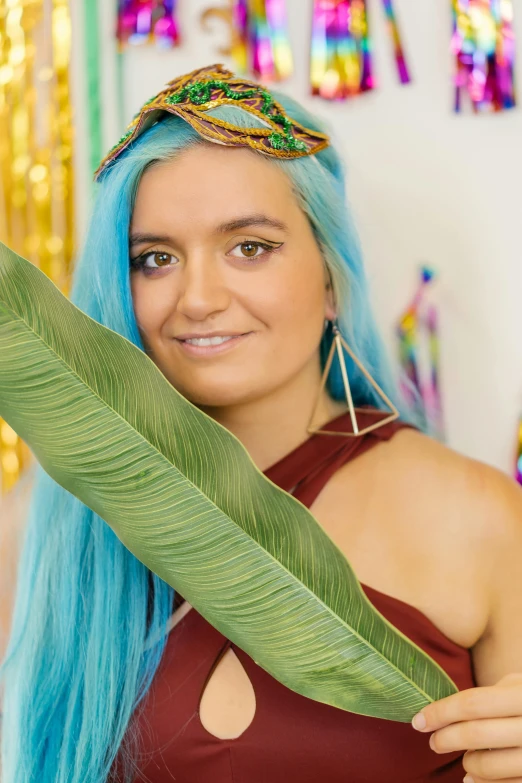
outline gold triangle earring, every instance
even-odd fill
[[[385,425],[397,419],[400,415],[398,410],[355,355],[341,335],[336,318],[332,323],[334,338],[325,366],[317,398],[307,432],[311,434],[340,435],[348,437],[360,437],[367,433]],[[319,406],[322,392],[326,384],[335,352],[338,356],[353,432],[334,432],[313,427],[313,422]],[[363,409],[359,409],[354,407],[343,351],[343,347],[379,395],[390,411],[390,415],[375,423],[360,429],[357,419],[356,413],[368,413]]]

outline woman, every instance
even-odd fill
[[[198,782],[361,781],[460,781],[467,770],[475,780],[522,780],[522,633],[518,620],[522,607],[522,498],[517,485],[498,471],[452,452],[417,430],[404,409],[402,422],[385,410],[389,400],[399,400],[370,310],[362,263],[345,207],[342,165],[314,118],[287,97],[280,108],[265,90],[240,81],[216,66],[178,79],[146,106],[99,170],[100,187],[84,252],[76,268],[72,298],[78,306],[146,351],[169,381],[190,400],[236,435],[266,476],[309,506],[319,523],[350,560],[369,598],[383,615],[438,661],[459,686],[460,693],[424,708],[425,728],[356,715],[304,698],[275,681],[130,554],[103,521],[39,471],[28,525],[6,668],[2,759],[4,783],[117,780]],[[362,365],[344,356],[352,393],[360,410],[355,421],[348,412],[340,368],[323,366],[337,328]]]

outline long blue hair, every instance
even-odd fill
[[[9,641],[0,674],[4,691],[2,724],[1,763],[3,783],[106,783],[116,755],[126,758],[126,779],[132,780],[133,751],[131,717],[146,694],[162,657],[166,641],[165,626],[173,610],[173,588],[154,575],[123,546],[109,525],[37,467],[17,581],[16,597]],[[189,146],[205,143],[186,122],[171,115],[144,133],[104,174],[98,188],[84,250],[75,268],[71,300],[94,319],[122,335],[144,350],[135,320],[129,282],[128,232],[137,188],[146,166],[171,158]],[[373,318],[359,246],[345,201],[345,172],[336,150],[331,146],[317,155],[291,160],[270,160],[286,172],[312,227],[334,286],[341,331],[352,349],[407,420],[413,418],[402,401]],[[381,399],[348,355],[346,359],[355,403],[382,406]],[[308,127],[324,131],[317,119],[288,97],[278,96],[290,116]],[[252,125],[252,117],[236,106],[225,106],[215,112],[235,124]],[[329,380],[329,391],[335,399],[343,399],[342,376],[334,367]],[[323,363],[332,337],[327,331],[320,346]]]

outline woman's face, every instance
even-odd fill
[[[305,214],[300,210],[289,180],[277,167],[250,150],[200,144],[171,161],[155,165],[145,172],[138,189],[130,234],[131,287],[136,318],[146,351],[173,386],[196,405],[207,407],[239,405],[270,395],[296,379],[320,372],[318,350],[325,319],[334,316],[323,259]],[[186,339],[209,335],[233,338],[216,345],[189,344]]]

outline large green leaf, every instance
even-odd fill
[[[345,557],[301,503],[272,483],[257,467],[236,437],[181,396],[146,355],[126,339],[94,321],[69,302],[43,273],[0,243],[0,413],[30,446],[43,467],[56,481],[102,517],[133,554],[178,591],[222,633],[242,648],[261,666],[288,687],[308,697],[361,714],[406,722],[429,701],[442,698],[458,690],[440,666],[388,622],[369,602]]]

